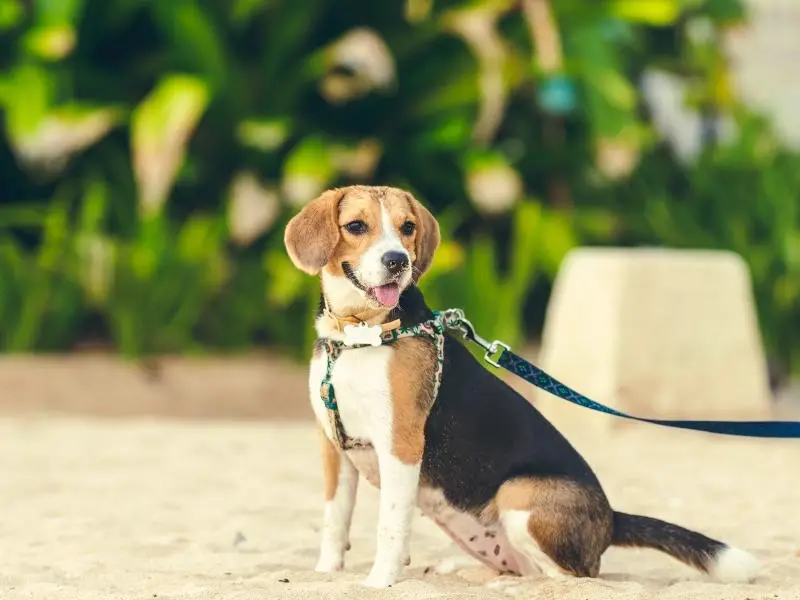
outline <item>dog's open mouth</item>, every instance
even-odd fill
[[[400,285],[396,282],[391,282],[372,288],[368,288],[362,284],[357,277],[350,263],[345,261],[342,265],[343,272],[352,284],[367,294],[367,296],[375,300],[382,305],[388,308],[393,308],[398,304],[400,293]]]
[[[394,282],[371,288],[369,289],[367,293],[385,307],[392,308],[398,304],[400,293],[400,287],[398,283]]]

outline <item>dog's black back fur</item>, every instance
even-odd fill
[[[534,476],[562,478],[600,490],[600,484],[590,467],[559,431],[524,398],[485,368],[455,337],[447,335],[445,342],[443,379],[435,402],[426,423],[425,434],[426,441],[422,464],[422,477],[427,484],[442,490],[449,503],[463,510],[478,511],[490,502],[503,482],[516,477]],[[432,318],[433,314],[426,304],[422,294],[416,287],[410,287],[402,294],[398,312],[389,318],[400,318],[403,326],[412,325]]]

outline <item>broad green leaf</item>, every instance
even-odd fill
[[[793,275],[786,274],[779,277],[775,283],[774,298],[776,303],[781,309],[789,311],[800,312],[797,307],[800,306],[800,274]]]
[[[32,55],[43,60],[56,61],[63,59],[71,53],[77,41],[77,33],[74,27],[67,23],[59,23],[54,25],[39,26],[28,31],[24,39],[24,44],[27,51]]]
[[[442,115],[451,114],[457,109],[476,106],[480,100],[480,91],[478,81],[478,73],[474,71],[452,77],[442,78],[441,84],[424,94],[420,94],[418,98],[408,109],[408,114],[416,118],[427,117],[434,115]]]
[[[291,122],[286,119],[251,118],[241,121],[237,127],[236,131],[237,139],[244,145],[262,151],[270,151],[278,149],[289,136],[291,129]]]
[[[48,72],[43,68],[31,63],[23,63],[15,66],[8,75],[0,79],[0,100],[5,108],[6,124],[12,143],[19,140],[23,135],[32,133],[37,127],[51,105],[54,94],[54,81]]]
[[[123,111],[114,107],[98,107],[75,104],[68,104],[51,109],[41,118],[34,129],[17,135],[13,140],[15,151],[26,164],[43,167],[54,172],[63,168],[70,157],[99,141],[122,119]]]
[[[593,135],[597,139],[615,139],[631,135],[637,126],[636,116],[632,111],[622,110],[610,104],[605,96],[592,87],[588,87],[585,92],[586,106],[589,117]]]
[[[628,21],[641,22],[651,25],[664,26],[674,23],[680,13],[680,0],[609,0],[609,10],[614,16]]]
[[[635,111],[637,98],[635,90],[623,74],[624,66],[616,48],[605,40],[601,23],[592,23],[576,28],[569,37],[574,67],[584,82],[585,109],[589,116],[594,137],[613,139],[635,128],[638,118]]]
[[[547,214],[540,232],[540,252],[542,266],[551,278],[555,276],[562,261],[568,252],[578,245],[578,240],[568,214],[552,211]]]
[[[91,233],[92,234],[79,234],[75,241],[76,256],[78,261],[78,277],[88,300],[93,306],[106,308],[110,291],[113,285],[114,275],[114,265],[116,261],[116,247],[113,240],[104,235]]]
[[[76,24],[82,13],[85,4],[85,0],[36,0],[35,5],[35,19],[38,25],[45,26],[68,24]]]
[[[405,0],[405,7],[404,14],[406,19],[410,22],[414,23],[422,21],[429,17],[433,4],[433,0]]]
[[[222,39],[216,29],[215,23],[207,9],[202,8],[202,4],[194,0],[170,0],[166,2],[158,1],[152,3],[153,11],[162,30],[173,45],[180,70],[203,76],[205,83],[218,92],[225,84],[230,65],[226,64],[226,57]]]
[[[176,243],[176,247],[181,263],[180,269],[184,271],[191,267],[201,266],[202,277],[192,277],[205,285],[217,286],[226,278],[225,265],[222,259],[223,229],[221,219],[199,214],[195,214],[187,218],[180,230]]]
[[[18,25],[21,22],[25,15],[25,11],[20,0],[0,0],[0,31],[6,31],[11,29]]]
[[[739,23],[743,21],[747,14],[747,3],[743,0],[706,0],[703,5],[703,14],[708,16],[717,23],[727,25]]]
[[[24,201],[11,204],[0,204],[0,231],[11,228],[18,228],[39,227],[43,224],[51,205],[47,202],[31,201]]]
[[[278,308],[285,308],[305,294],[305,286],[307,277],[293,265],[287,255],[281,250],[271,250],[264,255],[264,268],[270,275],[267,286],[267,299],[269,303]]]
[[[609,105],[621,111],[633,111],[636,106],[637,95],[635,90],[631,83],[617,70],[608,68],[601,69],[589,67],[585,74],[585,79],[589,85],[593,87],[598,93],[602,95]]]
[[[471,133],[471,119],[466,115],[460,115],[455,110],[449,115],[442,115],[442,117],[437,119],[431,119],[432,123],[432,127],[427,131],[423,135],[424,144],[434,147],[440,150],[445,149],[455,149],[463,147],[469,141]]]
[[[156,87],[139,105],[133,112],[131,126],[131,139],[135,176],[139,190],[140,208],[147,214],[159,212],[168,195],[185,155],[188,140],[207,107],[209,96],[208,86],[200,78],[184,75],[169,75],[162,79]]]
[[[450,272],[460,267],[464,263],[465,257],[465,252],[463,246],[457,242],[453,241],[442,241],[437,250],[432,263],[425,275],[425,279],[434,278],[440,274]]]
[[[230,19],[232,23],[238,26],[247,24],[254,16],[268,7],[277,0],[231,0]]]
[[[523,293],[530,284],[533,278],[539,258],[539,248],[542,244],[541,233],[543,222],[542,205],[537,201],[524,201],[518,205],[514,216],[511,255],[511,270],[510,283],[519,293]]]
[[[616,213],[611,209],[599,208],[585,208],[577,210],[573,217],[577,227],[580,231],[595,239],[609,239],[613,238],[623,219],[623,216]]]
[[[306,137],[292,149],[283,165],[282,184],[282,191],[288,202],[295,206],[301,206],[321,193],[332,179],[334,175],[334,167],[331,152],[326,141],[322,137],[313,135]]]
[[[105,180],[98,178],[92,178],[87,183],[81,203],[79,222],[79,230],[81,233],[92,234],[98,233],[101,229],[106,215],[108,204],[109,187]]]
[[[481,236],[473,241],[471,249],[472,249],[467,265],[471,273],[472,279],[475,285],[475,290],[497,290],[500,286],[500,280],[497,273],[497,263],[494,243],[489,237]]]

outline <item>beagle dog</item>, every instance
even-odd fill
[[[436,219],[409,193],[393,187],[352,186],[327,191],[304,207],[286,226],[284,242],[290,258],[299,270],[321,277],[321,300],[315,323],[318,337],[310,367],[309,390],[321,434],[325,506],[317,572],[342,570],[360,473],[380,490],[376,555],[364,585],[381,589],[395,583],[409,559],[409,532],[415,506],[432,519],[465,551],[498,573],[525,575],[542,573],[553,578],[598,576],[602,554],[611,546],[654,548],[722,581],[751,581],[759,566],[751,554],[662,520],[614,511],[592,469],[573,447],[530,403],[482,366],[455,337],[444,335],[442,357],[432,339],[412,336],[346,349],[332,356],[330,342],[346,343],[348,327],[378,328],[380,333],[429,321],[434,316],[415,284],[430,266],[441,237]],[[331,419],[331,399],[326,400],[325,381],[335,388],[336,419]]]

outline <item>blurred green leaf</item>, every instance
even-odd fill
[[[22,4],[20,0],[0,0],[0,31],[6,31],[13,28],[19,24],[25,16],[25,12]]]
[[[292,149],[284,162],[282,176],[282,190],[289,203],[295,206],[301,206],[321,193],[333,178],[334,174],[333,158],[327,141],[320,136],[307,136]]]
[[[71,24],[76,24],[82,13],[85,4],[85,0],[37,0],[35,3],[35,19],[38,24],[44,26]]]
[[[45,69],[31,63],[19,63],[4,76],[0,76],[0,101],[5,109],[6,126],[12,141],[18,141],[21,137],[34,131],[50,106],[54,95],[53,82]]]
[[[240,122],[236,131],[239,142],[244,145],[263,151],[270,151],[275,150],[280,147],[289,136],[291,123],[284,119],[266,119],[252,118]]]
[[[652,25],[663,26],[674,23],[680,13],[680,0],[610,0],[609,5],[610,10],[613,15],[624,20],[642,22]]]
[[[230,17],[232,23],[236,25],[243,25],[249,22],[257,14],[267,8],[278,0],[231,0]]]
[[[275,248],[265,254],[264,261],[264,269],[272,275],[268,283],[267,300],[277,308],[285,308],[302,297],[306,292],[308,278],[293,265],[286,254],[279,248]]]
[[[29,31],[25,37],[25,47],[30,54],[41,59],[54,61],[63,59],[71,53],[76,43],[76,32],[72,26],[65,23],[38,27]]]
[[[140,209],[146,214],[158,212],[166,199],[184,157],[186,145],[191,134],[205,110],[209,100],[209,89],[201,79],[185,75],[171,75],[164,78],[133,112],[131,125],[132,133],[131,141],[135,173],[139,190]]]
[[[228,69],[224,47],[211,16],[198,0],[170,0],[166,2],[157,1],[151,3],[152,9],[164,35],[168,38],[175,48],[176,69],[203,77],[203,83],[215,92],[219,92],[226,81]]]

